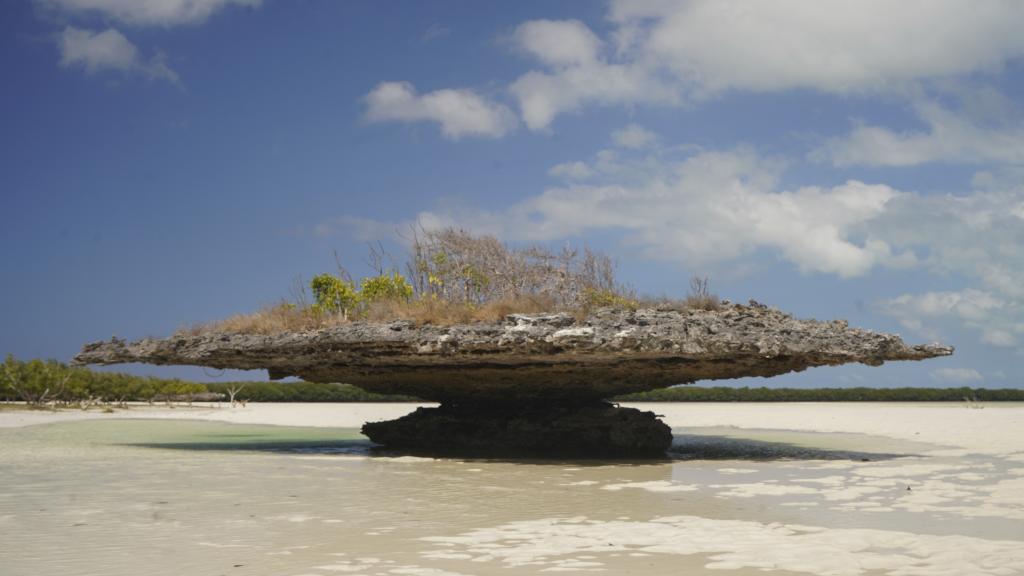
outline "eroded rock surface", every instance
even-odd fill
[[[682,383],[749,376],[767,377],[813,367],[857,362],[876,366],[890,360],[918,360],[952,354],[952,348],[938,345],[907,346],[898,336],[851,328],[843,321],[823,322],[797,319],[776,310],[753,306],[727,305],[716,311],[695,310],[679,311],[646,309],[635,311],[602,310],[581,321],[565,314],[511,315],[501,322],[450,326],[416,325],[410,322],[374,323],[357,322],[319,331],[270,335],[220,333],[140,340],[132,343],[117,339],[89,344],[73,360],[79,364],[147,363],[165,365],[192,365],[226,369],[267,369],[273,379],[294,375],[312,382],[346,382],[374,392],[404,394],[442,402],[500,402],[570,401],[576,404]]]

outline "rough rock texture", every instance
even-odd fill
[[[415,326],[412,322],[372,323],[358,322],[318,331],[272,335],[220,334],[178,335],[163,339],[145,339],[130,343],[118,339],[89,344],[73,360],[79,364],[141,363],[243,369],[267,369],[272,378],[295,376],[314,382],[346,382],[374,392],[406,394],[440,402],[507,402],[566,401],[577,405],[618,395],[697,381],[752,376],[767,377],[812,367],[858,362],[875,366],[889,360],[918,360],[952,354],[952,348],[938,345],[908,346],[897,336],[850,328],[844,321],[823,322],[796,319],[779,311],[758,306],[727,305],[716,311],[695,310],[677,311],[647,309],[635,311],[601,310],[581,322],[566,314],[510,315],[503,322],[448,326]]]
[[[662,456],[672,443],[672,430],[652,413],[598,402],[586,405],[533,403],[528,405],[512,404],[445,404],[436,408],[418,408],[415,412],[393,421],[366,423],[361,431],[373,441],[389,447],[436,453],[452,451],[462,454],[496,455],[507,454]]]
[[[147,363],[267,370],[273,379],[294,375],[315,382],[347,382],[373,392],[405,394],[441,402],[439,408],[422,408],[398,420],[365,424],[362,431],[372,440],[395,448],[486,454],[512,453],[651,456],[663,454],[673,441],[670,429],[650,412],[614,407],[600,400],[614,396],[700,380],[775,375],[811,367],[856,362],[877,365],[889,360],[918,360],[952,354],[952,348],[936,345],[906,346],[899,337],[849,328],[844,321],[824,322],[801,320],[753,303],[749,306],[727,305],[716,311],[602,310],[580,322],[568,314],[510,315],[503,322],[450,326],[415,326],[412,322],[354,323],[312,332],[259,335],[221,333],[142,340],[131,343],[118,339],[86,345],[73,361],[79,364]]]

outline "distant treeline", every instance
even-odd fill
[[[167,379],[94,371],[84,368],[77,368],[52,360],[40,360],[20,361],[9,355],[0,366],[0,400],[13,401],[23,401],[33,405],[75,405],[83,407],[102,404],[122,404],[129,401],[165,402],[201,400],[208,391],[205,385],[178,379]]]
[[[222,394],[225,399],[229,399],[231,389],[236,389],[235,400],[259,402],[421,402],[416,398],[407,396],[375,394],[347,384],[327,384],[300,381],[291,383],[263,382],[206,383],[206,387],[210,392]]]
[[[305,382],[243,382],[203,383],[93,371],[86,368],[72,367],[53,360],[20,361],[9,355],[0,366],[0,401],[23,401],[29,404],[79,406],[122,404],[126,402],[189,402],[201,400],[218,400],[252,402],[415,402],[420,400],[407,396],[374,394],[348,384],[329,384]],[[912,401],[917,402],[942,401],[963,402],[1024,401],[1024,389],[920,388],[833,388],[804,389],[784,388],[746,388],[680,386],[618,397],[616,401],[633,402],[855,402],[873,401],[894,402]]]
[[[867,401],[888,402],[972,401],[1024,401],[1024,389],[923,388],[912,387],[896,388],[826,388],[806,389],[784,388],[748,388],[680,386],[617,397],[619,401],[630,402],[863,402]]]
[[[20,361],[9,355],[0,366],[0,401],[23,401],[33,405],[82,406],[121,404],[128,402],[181,402],[225,400],[229,401],[282,402],[399,402],[418,401],[410,397],[373,394],[347,384],[256,382],[197,383],[182,380],[147,377],[118,373],[93,371],[87,368],[69,366],[54,360],[40,360]]]

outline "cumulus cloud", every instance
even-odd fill
[[[965,384],[982,381],[984,378],[977,370],[969,368],[939,368],[931,371],[931,377],[935,380],[939,382],[961,384]]]
[[[80,67],[90,74],[110,70],[133,74],[141,74],[154,79],[163,79],[180,86],[179,75],[165,64],[162,54],[157,54],[147,60],[141,56],[137,47],[116,29],[110,28],[100,32],[67,26],[61,34],[58,41],[61,54],[61,67]]]
[[[897,319],[907,328],[933,338],[950,329],[966,328],[976,333],[983,343],[999,347],[1018,347],[1024,334],[1024,190],[1018,182],[1017,187],[978,191],[963,195],[908,195],[895,200],[884,215],[874,221],[870,230],[895,246],[912,249],[921,255],[919,265],[938,275],[962,277],[969,287],[960,290],[904,294],[881,304],[881,310]]]
[[[672,103],[677,101],[676,91],[659,81],[654,70],[636,62],[612,63],[602,52],[602,43],[587,26],[576,20],[559,21],[540,20],[526,22],[518,27],[514,35],[515,42],[521,50],[532,55],[549,68],[544,71],[532,71],[523,75],[510,85],[510,91],[517,98],[523,120],[531,130],[546,129],[557,115],[580,109],[584,104],[593,103],[605,105],[639,103]]]
[[[836,166],[864,165],[873,166],[909,166],[938,161],[961,163],[991,163],[1024,164],[1024,125],[1020,122],[990,126],[979,125],[965,115],[957,114],[933,102],[916,105],[917,116],[929,127],[925,132],[897,132],[880,126],[858,125],[849,135],[831,140],[821,149],[812,153],[811,159],[829,161]]]
[[[537,20],[527,22],[519,26],[514,33],[515,40],[522,49],[530,53],[546,64],[553,66],[565,66],[589,64],[596,61],[602,42],[586,25],[577,20],[554,21],[550,20]]]
[[[230,5],[253,7],[258,7],[263,0],[36,0],[37,4],[46,8],[74,14],[93,13],[131,25],[146,26],[170,26],[201,23],[205,21],[214,13]]]
[[[907,194],[895,199],[881,216],[872,222],[870,230],[893,245],[913,248],[921,253],[921,265],[939,275],[959,274],[979,284],[983,288],[1009,302],[1024,300],[1024,218],[1024,188],[1018,184],[1016,188],[980,191],[961,195],[933,195]]]
[[[613,0],[609,15],[614,30],[603,40],[579,20],[534,20],[520,25],[512,37],[517,48],[535,58],[542,67],[523,74],[510,85],[525,123],[532,130],[546,129],[559,114],[576,111],[587,105],[677,104],[709,97],[730,90],[769,91],[808,89],[840,94],[904,91],[917,82],[997,70],[1011,59],[1024,56],[1024,39],[1016,23],[1024,20],[1024,4],[1017,2],[992,2],[979,6],[954,0],[912,0],[894,3],[881,0],[854,2],[723,0]],[[880,135],[863,133],[863,140]]]
[[[634,183],[628,160],[620,163],[618,173],[626,175],[622,182],[611,181],[600,184],[573,184],[549,189],[502,212],[422,213],[419,220],[446,225],[456,222],[469,228],[495,233],[507,239],[550,240],[601,230],[618,230],[627,233],[630,242],[641,247],[648,257],[680,261],[693,265],[734,260],[761,248],[772,249],[804,271],[834,273],[844,277],[859,276],[878,264],[899,265],[913,259],[909,254],[896,254],[885,241],[875,237],[854,238],[854,228],[878,216],[899,193],[886,186],[874,186],[854,181],[830,188],[808,187],[790,191],[775,190],[782,163],[761,157],[749,150],[701,153],[654,172],[644,163],[647,180]]]
[[[514,114],[505,106],[488,100],[468,89],[443,89],[419,95],[411,83],[405,82],[383,82],[365,96],[366,118],[373,122],[397,121],[402,122],[416,122],[427,121],[439,123],[443,136],[454,139],[470,136],[499,138],[515,128],[516,122]]]
[[[627,148],[638,149],[647,147],[657,142],[658,136],[654,132],[650,131],[635,123],[632,123],[621,130],[613,132],[612,137],[616,145],[622,147]]]
[[[627,32],[619,32],[621,50],[654,59],[704,91],[743,89],[760,91],[805,88],[836,92],[887,89],[907,81],[996,69],[1010,59],[1024,54],[1024,41],[1017,24],[1024,19],[1024,4],[1008,1],[979,4],[948,0],[908,0],[895,3],[884,0],[863,0],[856,2],[823,2],[819,0],[783,0],[769,3],[756,0],[697,0],[674,2],[652,0],[613,0],[609,18]]]
[[[564,181],[501,210],[481,210],[468,206],[422,212],[415,219],[426,228],[457,226],[515,241],[549,241],[596,233],[614,233],[647,258],[679,262],[691,269],[726,265],[743,267],[751,256],[773,255],[806,273],[829,274],[847,278],[865,275],[878,268],[911,269],[963,283],[958,290],[903,294],[878,303],[876,310],[897,319],[904,327],[932,339],[941,340],[951,331],[966,330],[986,345],[1021,349],[1024,331],[1024,186],[978,190],[959,195],[924,194],[853,180],[838,185],[785,188],[778,185],[787,164],[743,147],[731,150],[694,152],[689,148],[655,147],[641,151],[629,149],[602,150],[588,161],[565,162],[550,168],[550,174]],[[394,230],[397,224],[385,224],[386,230]]]
[[[580,161],[563,163],[558,164],[549,169],[548,173],[552,176],[570,179],[576,179],[580,180],[588,178],[594,175],[594,171],[587,163]]]
[[[550,169],[551,175],[570,180],[500,210],[480,211],[468,206],[420,213],[418,220],[429,227],[455,225],[513,240],[554,240],[593,232],[617,231],[651,258],[678,260],[690,266],[731,263],[764,249],[804,271],[850,277],[861,276],[878,267],[916,269],[961,280],[968,286],[956,291],[904,294],[881,304],[882,311],[899,319],[906,327],[924,332],[932,321],[950,320],[976,329],[987,343],[1012,346],[1024,333],[1024,191],[1024,187],[979,190],[960,195],[921,194],[854,180],[830,187],[812,186],[782,189],[778,182],[787,164],[745,148],[722,151],[704,151],[677,158],[671,149],[656,149],[640,156],[604,149],[590,161],[565,162]]]
[[[977,5],[956,0],[825,2],[818,0],[782,0],[774,3],[755,0],[612,0],[608,16],[612,30],[603,38],[580,20],[530,20],[519,25],[511,36],[511,45],[537,62],[537,66],[512,81],[507,88],[517,102],[521,119],[532,130],[547,130],[558,115],[579,111],[586,106],[681,105],[735,90],[760,92],[805,89],[838,94],[890,93],[911,94],[925,81],[933,83],[980,73],[997,73],[1007,62],[1024,56],[1024,38],[1017,23],[1024,20],[1024,3],[998,0]],[[983,144],[987,133],[973,134],[969,126],[955,126],[952,118],[936,118],[935,128],[947,126],[969,142],[958,148],[942,143],[940,129],[930,135],[896,134],[865,125],[852,136],[848,147],[834,143],[836,163],[853,163],[873,145],[894,150],[891,162],[916,162],[918,158],[984,149],[995,150],[998,146]],[[55,2],[116,1],[112,0],[46,0]]]
[[[983,343],[999,347],[1018,347],[1024,334],[1024,193],[1024,188],[1018,181],[1014,186],[976,191],[961,195],[930,195],[908,194],[894,200],[885,213],[871,223],[870,231],[896,247],[913,250],[919,255],[919,265],[933,274],[961,279],[967,286],[961,290],[902,295],[881,304],[882,311],[896,318],[906,327],[933,338],[950,331],[964,328],[976,334]]]
[[[211,15],[229,5],[258,7],[262,0],[35,0],[36,5],[45,10],[73,16],[96,15],[132,26],[171,26],[203,23]],[[137,47],[120,32],[112,27],[100,32],[69,26],[60,34],[61,65],[65,67],[80,66],[90,73],[106,70],[115,70],[127,73],[138,73],[152,78],[166,80],[177,86],[181,86],[178,74],[166,64],[164,55],[160,52],[146,60],[141,56]]]
[[[895,318],[908,329],[933,339],[941,339],[941,327],[951,325],[955,328],[962,326],[976,332],[984,343],[998,347],[1013,347],[1017,345],[1019,336],[1024,335],[1024,308],[1017,302],[999,296],[989,291],[971,288],[958,291],[930,292],[919,294],[904,294],[879,304],[881,311]]]

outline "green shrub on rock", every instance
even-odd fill
[[[394,271],[391,275],[383,274],[362,279],[359,295],[360,300],[367,303],[383,300],[409,301],[413,295],[413,288],[403,275]]]
[[[324,273],[316,276],[312,279],[310,286],[316,301],[314,308],[315,312],[330,314],[341,314],[346,319],[359,302],[360,296],[353,282],[344,280],[333,275]]]

